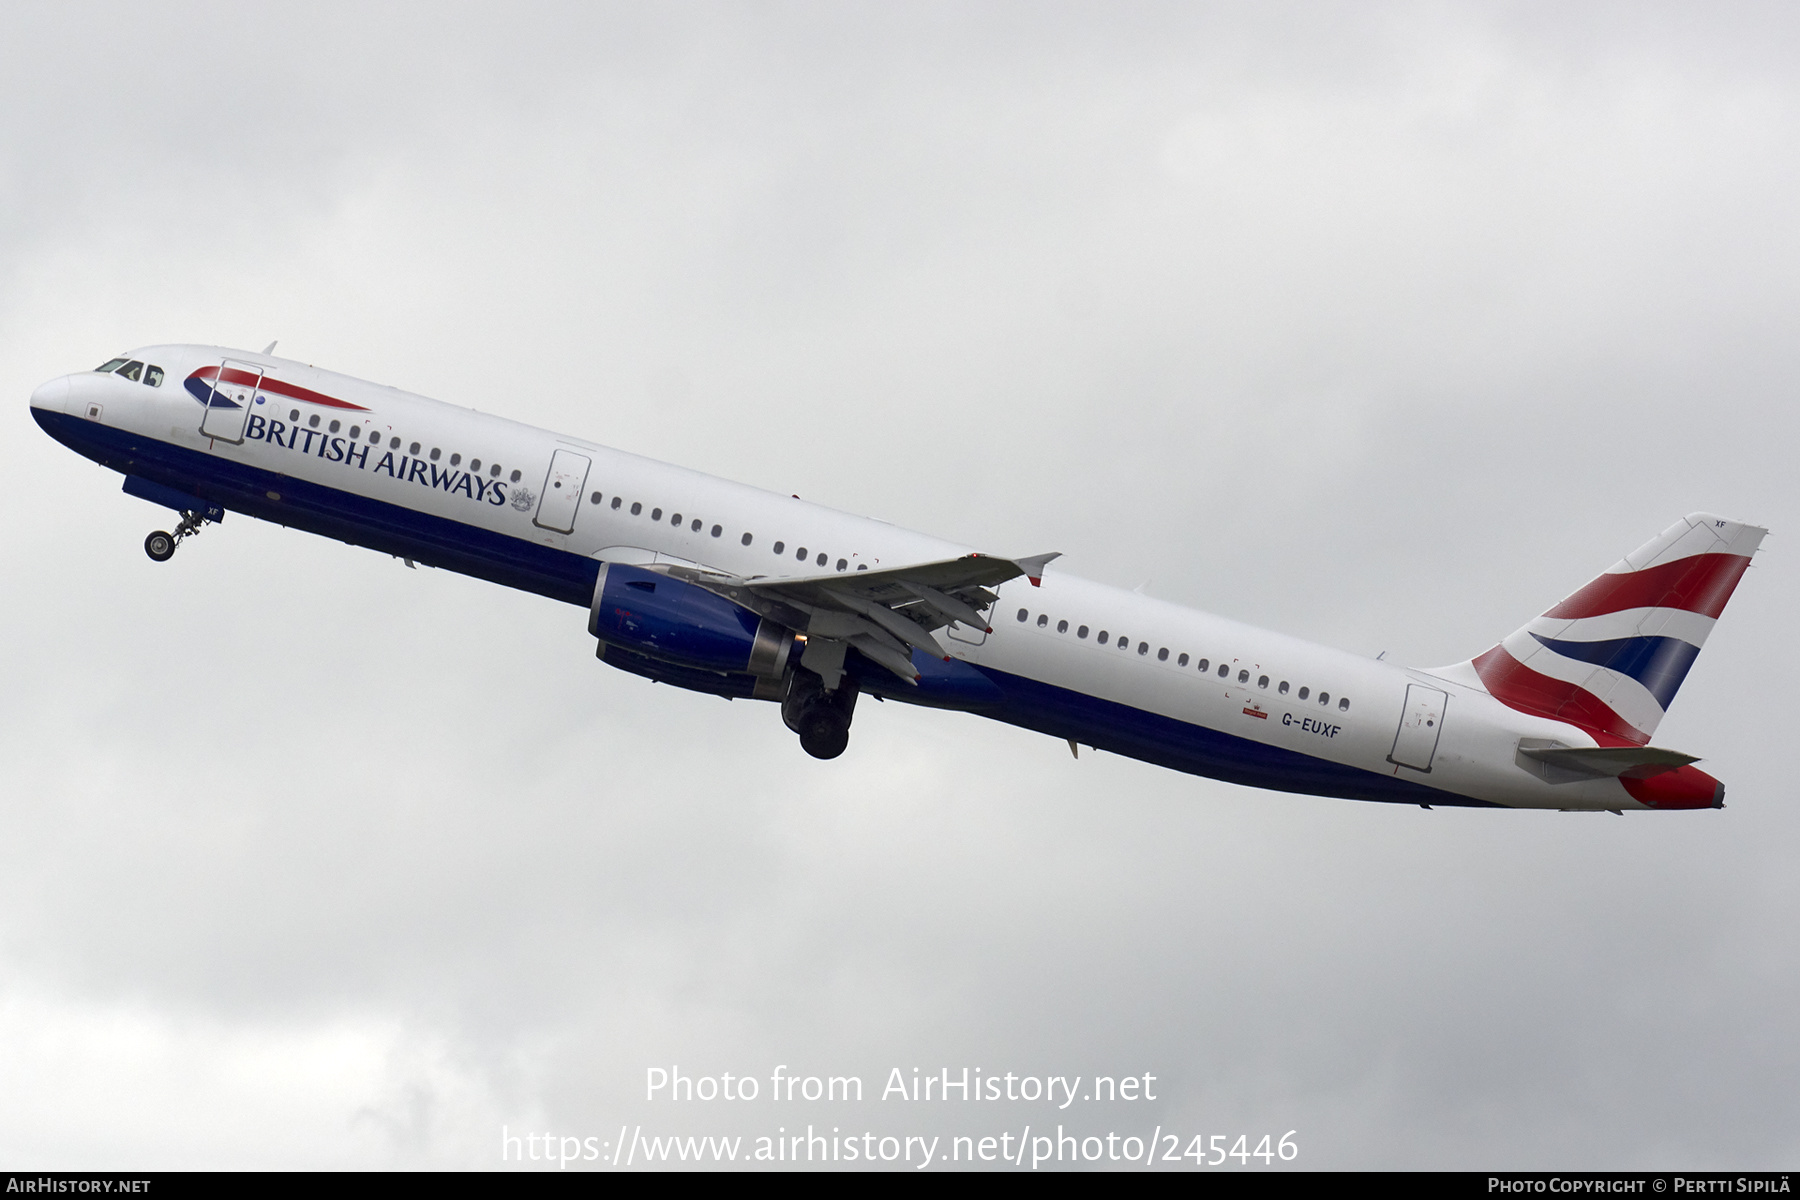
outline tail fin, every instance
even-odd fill
[[[1688,516],[1490,650],[1471,663],[1487,691],[1511,708],[1572,723],[1588,731],[1603,745],[1647,745],[1767,530],[1702,513]]]

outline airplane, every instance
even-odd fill
[[[1053,570],[1054,552],[1010,558],[274,356],[274,343],[260,353],[197,345],[150,345],[40,386],[30,397],[33,418],[55,440],[123,476],[123,492],[179,514],[177,526],[148,535],[144,550],[157,563],[231,511],[585,607],[599,660],[641,678],[719,697],[773,701],[808,755],[827,760],[844,752],[859,695],[969,712],[1087,746],[1196,775],[1282,792],[1404,804],[1586,811],[1722,808],[1725,787],[1686,755],[1649,742],[1767,531],[1702,512],[1685,517],[1482,654],[1447,667],[1411,668],[1306,642]]]

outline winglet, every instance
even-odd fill
[[[1049,552],[1049,553],[1013,560],[1028,578],[1033,587],[1041,586],[1041,579],[1044,567],[1051,561],[1062,556],[1060,552]]]

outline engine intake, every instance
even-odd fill
[[[700,587],[622,563],[603,563],[599,571],[590,611],[589,632],[603,642],[661,662],[708,671],[752,675],[759,680],[778,681],[784,676],[796,639],[792,631]]]

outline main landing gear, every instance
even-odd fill
[[[857,697],[856,684],[844,675],[835,691],[825,692],[821,677],[815,672],[796,666],[789,673],[787,689],[781,705],[784,723],[799,736],[802,748],[815,759],[831,759],[841,755],[847,747],[852,716]]]
[[[195,511],[183,511],[181,521],[174,532],[154,531],[147,536],[144,543],[145,552],[155,562],[166,562],[172,557],[180,542],[185,538],[196,535],[207,522],[205,516]]]

